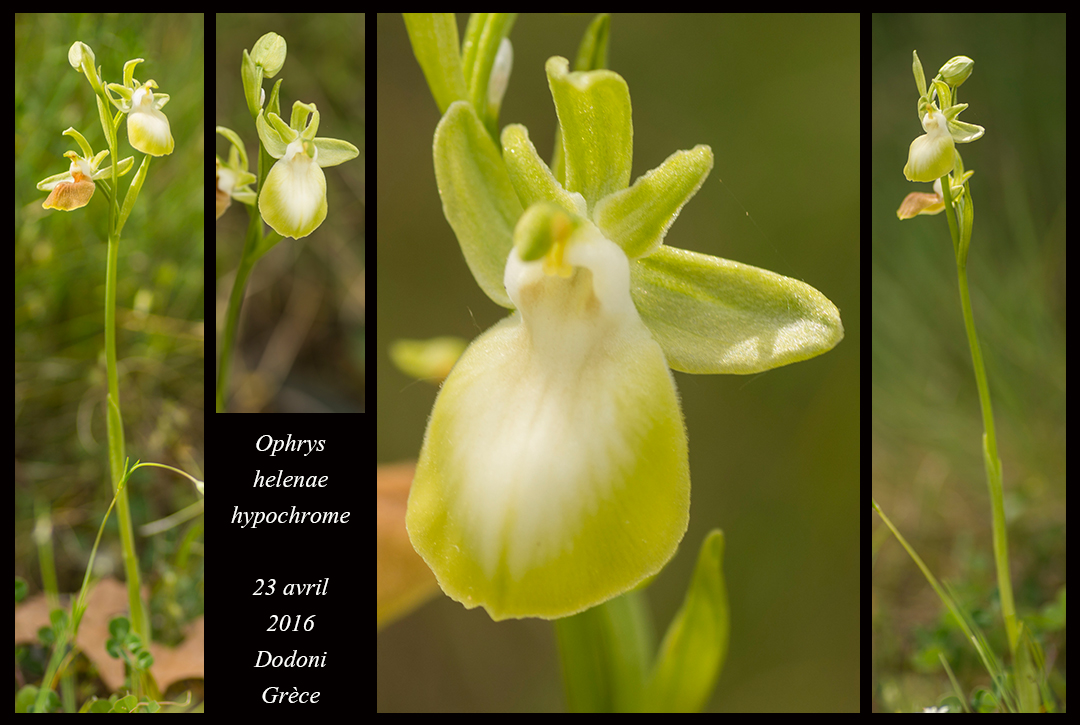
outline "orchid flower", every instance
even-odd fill
[[[153,90],[158,87],[155,81],[151,80],[141,84],[133,77],[135,66],[144,60],[140,58],[127,61],[124,66],[124,85],[109,83],[106,88],[119,94],[121,98],[117,100],[110,95],[110,99],[127,117],[128,139],[134,149],[152,156],[170,155],[175,147],[168,119],[161,110],[169,100],[171,96],[162,93],[154,94]]]
[[[48,177],[37,183],[38,190],[51,191],[48,197],[42,204],[43,208],[69,211],[80,208],[88,204],[95,190],[95,179],[111,178],[113,167],[98,168],[110,151],[104,150],[95,155],[86,139],[73,128],[69,128],[62,133],[75,139],[83,151],[83,156],[73,151],[65,152],[64,157],[70,159],[70,166],[67,172]],[[132,169],[133,158],[129,157],[119,162],[118,175],[122,176]]]
[[[630,185],[633,134],[629,91],[624,78],[609,70],[570,72],[567,59],[553,56],[545,67],[560,126],[564,164],[553,171],[538,155],[524,126],[507,126],[497,146],[472,102],[450,102],[435,132],[435,174],[446,215],[474,277],[490,299],[514,312],[471,343],[444,382],[429,420],[408,505],[406,523],[413,546],[431,568],[444,592],[468,608],[483,606],[493,619],[569,616],[624,593],[656,574],[673,556],[687,526],[691,496],[687,438],[672,369],[693,373],[754,373],[813,357],[834,347],[844,335],[838,310],[822,293],[800,281],[732,261],[664,246],[665,233],[714,166],[712,150],[704,144],[675,154]]]
[[[289,126],[276,113],[260,111],[256,121],[258,133],[268,153],[278,160],[271,169],[259,196],[258,204],[263,220],[283,237],[301,238],[307,236],[320,226],[327,214],[326,185],[322,168],[338,165],[357,157],[359,150],[350,143],[337,139],[315,137],[319,124],[319,113],[315,105],[296,101]]]
[[[228,162],[223,162],[220,156],[216,157],[216,218],[220,218],[229,207],[233,198],[252,207],[256,203],[257,195],[249,186],[257,180],[255,175],[248,171],[248,162],[246,150],[238,135],[230,129],[220,126],[215,130],[231,142]]]

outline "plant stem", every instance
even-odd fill
[[[258,257],[255,253],[261,234],[261,218],[257,210],[250,216],[248,231],[240,263],[234,280],[226,313],[225,326],[221,341],[216,392],[216,412],[225,413],[226,396],[231,368],[231,362],[235,347],[240,314],[248,280],[251,272]]]
[[[111,124],[111,115],[103,110],[101,117],[104,132],[109,145],[112,159],[112,192],[110,200],[107,273],[105,297],[105,349],[108,388],[107,411],[107,424],[110,473],[110,493],[115,493],[124,473],[125,457],[125,445],[119,391],[116,348],[116,306],[119,235],[119,197],[118,174],[119,159],[115,129]],[[134,629],[148,645],[151,640],[149,622],[141,599],[139,570],[128,498],[127,486],[120,490],[117,502],[118,522],[120,531],[131,618]]]
[[[965,183],[965,192],[960,202],[968,207],[964,212],[968,217],[968,223],[964,223],[960,208],[954,209],[948,175],[942,179],[942,190],[956,257],[959,290],[964,320],[979,396],[984,428],[983,451],[992,511],[993,542],[1001,606],[1011,652],[1015,658],[1018,636],[1018,623],[1012,589],[1008,558],[1007,532],[1003,498],[1002,467],[998,453],[990,392],[973,316],[968,285],[966,262],[970,241],[973,207],[969,185]],[[954,212],[958,215],[956,221],[951,217]]]
[[[273,230],[264,237],[262,218],[258,208],[258,195],[254,206],[248,208],[249,224],[240,263],[234,280],[226,313],[225,326],[221,341],[216,391],[216,412],[221,413],[226,412],[226,399],[232,358],[234,354],[240,314],[248,280],[256,262],[283,237]],[[273,161],[260,141],[260,151],[258,171],[258,194],[261,195],[265,180]]]

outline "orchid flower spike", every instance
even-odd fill
[[[343,140],[328,138],[316,138],[320,116],[315,104],[307,104],[297,101],[294,105],[289,126],[275,113],[260,110],[256,120],[258,133],[268,153],[278,160],[271,169],[259,194],[258,204],[263,220],[283,237],[300,238],[308,236],[320,226],[327,214],[326,183],[322,168],[334,166],[356,158],[359,152],[355,146]]]
[[[51,176],[37,183],[37,189],[50,192],[48,198],[42,203],[43,208],[69,211],[80,208],[88,204],[95,190],[94,179],[111,178],[112,167],[98,168],[110,151],[104,150],[95,155],[86,139],[73,128],[69,128],[62,133],[75,139],[83,151],[83,156],[71,150],[63,155],[70,160],[70,166],[67,172]],[[119,162],[118,175],[125,175],[133,167],[133,158],[129,157]]]
[[[168,119],[161,110],[171,98],[168,94],[152,92],[158,87],[154,79],[141,84],[133,76],[135,66],[144,60],[139,57],[124,64],[124,85],[112,83],[108,84],[108,89],[117,93],[121,96],[120,100],[110,97],[115,106],[127,115],[128,139],[134,149],[152,156],[161,156],[171,154],[174,149],[174,141]]]
[[[955,89],[970,76],[973,66],[971,59],[963,56],[957,56],[944,65],[928,88],[917,52],[913,52],[913,71],[917,87],[920,92],[918,111],[921,123],[926,133],[910,143],[908,160],[904,168],[905,177],[910,181],[923,182],[934,182],[953,170],[956,158],[955,143],[969,143],[982,137],[985,131],[983,127],[959,121],[958,116],[969,104],[954,104]]]

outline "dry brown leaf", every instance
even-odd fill
[[[76,642],[82,651],[98,670],[104,682],[111,692],[119,689],[124,683],[124,661],[110,657],[104,647],[109,636],[108,623],[113,616],[129,613],[126,585],[112,578],[102,580],[90,590],[87,600],[87,608],[79,627]],[[175,681],[204,677],[204,619],[200,617],[187,625],[185,639],[176,649],[152,642],[149,648],[155,660],[151,671],[163,693]],[[44,593],[30,597],[15,608],[15,644],[37,642],[37,633],[40,628],[50,626],[48,605]]]

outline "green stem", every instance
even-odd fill
[[[983,445],[984,460],[992,510],[993,543],[1002,611],[1011,652],[1015,658],[1018,636],[1018,622],[1012,590],[1008,558],[1007,532],[1003,497],[1002,466],[998,453],[992,407],[988,382],[974,321],[968,284],[966,262],[974,213],[969,184],[965,184],[965,192],[959,203],[968,205],[964,213],[967,217],[966,224],[959,205],[954,209],[948,175],[941,180],[947,216],[956,254],[958,282],[964,320],[979,396],[984,428]]]
[[[226,397],[231,368],[231,363],[235,348],[239,319],[248,280],[255,263],[259,257],[256,252],[261,236],[261,218],[257,209],[251,214],[243,254],[234,280],[226,313],[225,326],[221,340],[216,395],[216,409],[218,413],[226,412]]]
[[[249,222],[244,248],[231,293],[226,313],[225,326],[221,341],[216,391],[216,412],[221,413],[226,412],[226,399],[232,359],[234,355],[240,314],[249,277],[256,262],[282,238],[277,232],[272,231],[264,237],[262,218],[258,208],[258,195],[255,204],[248,208]],[[273,161],[260,141],[260,153],[258,169],[258,194],[261,195],[265,179],[268,174]]]
[[[101,120],[112,158],[112,191],[109,208],[109,227],[107,273],[105,296],[105,351],[108,389],[107,410],[107,424],[110,476],[110,492],[115,494],[124,473],[125,447],[119,390],[116,345],[116,306],[118,255],[120,239],[118,227],[119,221],[119,197],[118,174],[119,158],[116,133],[109,112],[101,111]],[[150,624],[141,599],[140,580],[127,488],[120,489],[117,501],[118,524],[120,531],[131,618],[134,629],[148,644],[151,640]],[[108,108],[107,99],[102,97],[101,102]]]

